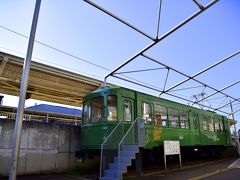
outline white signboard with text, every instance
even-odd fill
[[[169,155],[179,155],[179,159],[180,167],[180,169],[182,165],[181,164],[181,159],[180,146],[180,142],[178,141],[164,141],[164,157],[165,171],[167,171],[167,167],[166,156]]]
[[[180,142],[178,141],[164,141],[164,154],[167,155],[173,155],[180,154]]]

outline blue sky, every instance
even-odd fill
[[[36,36],[37,40],[88,61],[104,67],[107,69],[113,69],[137,52],[152,42],[152,41],[82,1],[76,0],[64,1],[66,0],[42,0]],[[239,50],[240,34],[240,25],[239,21],[240,15],[240,1],[236,0],[220,0],[219,2],[151,49],[146,54],[189,75],[193,75],[201,70]],[[31,0],[11,0],[0,2],[0,50],[25,57],[28,39],[12,33],[2,28],[2,26],[8,28],[26,36],[30,36],[29,35],[35,2]],[[138,1],[134,0],[129,1],[125,0],[118,1],[95,0],[94,2],[132,24],[153,37],[156,37],[157,25],[158,8],[159,0],[154,0],[149,1],[145,0]],[[66,55],[39,44],[35,43],[33,55],[33,59],[40,62],[97,78],[102,80],[109,71],[102,69]],[[192,0],[163,0],[160,27],[160,36],[191,15],[198,10],[198,7],[194,4]],[[239,55],[196,78],[218,89],[222,88],[238,80],[240,76],[239,68],[240,66]],[[162,70],[149,72],[128,74],[127,75],[159,87],[163,87],[166,71]],[[138,58],[120,71],[141,69],[159,67],[154,64],[145,60],[144,58]],[[203,86],[192,90],[178,91],[177,93],[189,99],[195,94],[202,92]],[[158,95],[152,91],[110,78],[110,82]],[[185,78],[174,73],[170,73],[169,79],[167,87],[170,87]],[[239,89],[240,85],[237,85],[224,91],[237,98],[240,96]],[[205,102],[206,104],[217,105],[227,101],[218,94],[212,98],[217,101]],[[191,81],[184,85],[179,87],[180,89],[199,85]],[[14,98],[3,101],[16,106]],[[205,6],[211,0],[198,0]],[[214,92],[206,88],[204,91],[207,95]],[[35,101],[31,101],[27,100],[26,106],[32,105]],[[233,108],[240,109],[240,103],[236,103]],[[236,113],[236,119],[240,120],[240,113]],[[162,97],[174,100],[174,98],[167,96]],[[224,110],[230,111],[229,107]]]

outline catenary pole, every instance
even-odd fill
[[[236,125],[236,123],[234,123],[234,132],[235,140],[238,152],[239,157],[240,155],[240,148],[239,139],[237,138],[239,138],[237,134]],[[233,107],[232,104],[232,101],[230,101],[230,105],[232,118],[235,122]]]
[[[13,143],[12,156],[9,175],[9,180],[15,180],[17,175],[18,160],[20,145],[21,134],[23,117],[24,109],[25,102],[27,89],[29,76],[31,60],[32,56],[34,42],[37,25],[38,18],[41,2],[41,0],[36,0],[32,23],[30,35],[29,39],[27,52],[25,61],[24,62],[22,77],[20,93],[18,105],[14,132],[13,137]]]

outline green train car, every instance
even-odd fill
[[[182,147],[196,148],[212,147],[217,148],[231,146],[231,139],[228,118],[224,116],[214,113],[171,101],[132,90],[121,87],[108,87],[94,91],[85,97],[82,117],[83,119],[80,138],[81,150],[99,150],[102,143],[119,121],[123,121],[125,126],[129,127],[134,120],[138,117],[144,119],[145,123],[144,127],[145,131],[145,144],[144,149],[150,149],[158,147],[162,147],[164,140],[179,140]]]

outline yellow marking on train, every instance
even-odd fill
[[[157,141],[160,140],[160,136],[162,133],[162,129],[158,128],[154,128],[152,132],[153,140],[153,141]]]

